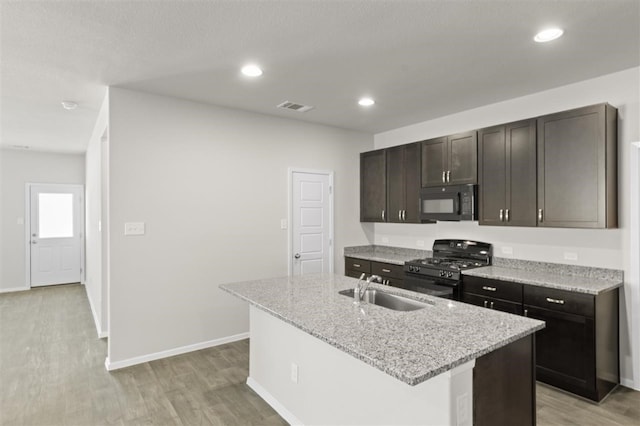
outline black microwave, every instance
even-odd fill
[[[450,186],[442,186],[421,188],[420,197],[420,210],[421,220],[425,222],[434,221],[448,221],[477,220],[477,185],[452,185]]]

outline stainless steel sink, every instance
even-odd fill
[[[367,289],[364,294],[362,301],[364,302],[373,304],[397,311],[412,311],[421,309],[427,307],[428,303],[418,301],[401,296],[388,293],[380,290],[372,289]],[[354,295],[354,289],[349,289],[338,292],[340,294],[349,297],[353,299]]]

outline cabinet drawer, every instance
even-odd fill
[[[466,293],[472,293],[483,296],[515,302],[521,303],[523,299],[522,284],[504,281],[492,280],[483,278],[467,276],[463,276],[463,291]]]
[[[491,309],[514,314],[522,315],[523,311],[522,304],[520,303],[511,302],[487,297],[483,297],[478,295],[464,292],[462,298],[462,302]]]
[[[595,311],[594,307],[595,297],[592,295],[555,289],[528,285],[524,287],[524,304],[527,305],[540,307],[545,309],[585,316],[593,318]]]
[[[403,265],[390,264],[386,263],[376,262],[371,262],[371,273],[377,275],[388,278],[404,278]]]
[[[358,258],[345,257],[345,270],[358,271],[361,273],[363,272],[369,274],[371,271],[371,262],[367,260],[357,259]]]

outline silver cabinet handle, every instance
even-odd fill
[[[494,301],[490,302],[490,309],[494,309],[494,302],[492,302]]]
[[[358,268],[362,267],[361,266],[360,264],[353,264],[353,267]]]
[[[406,210],[402,210],[402,220],[405,221],[406,221]]]
[[[547,297],[546,300],[547,302],[552,303],[563,305],[565,302],[564,300],[560,299],[555,299]]]
[[[401,221],[402,221],[402,210],[399,210],[398,213],[398,220]]]
[[[483,303],[485,308],[489,307],[487,306],[488,302],[485,300]]]
[[[542,222],[543,220],[543,209],[538,209],[538,222]]]
[[[383,267],[382,272],[389,273],[392,271],[388,269],[384,269]]]
[[[295,259],[299,259],[301,257],[299,253],[296,253],[294,256]]]
[[[524,311],[524,316],[527,317],[528,317],[528,311],[526,308]]]
[[[509,209],[506,209],[505,212],[505,221],[508,222],[510,221],[509,213]]]
[[[497,289],[494,287],[486,286],[482,286],[482,288],[483,290],[495,292]]]
[[[447,182],[450,182],[450,171],[447,171]]]
[[[501,209],[499,211],[499,220],[502,221],[504,220],[504,211],[505,210]]]
[[[31,244],[37,244],[37,241],[33,240],[32,242],[31,240]]]
[[[442,174],[442,182],[445,183],[446,183],[446,171],[443,171]]]
[[[383,208],[382,213],[382,221],[385,221],[385,211]]]

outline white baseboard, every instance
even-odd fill
[[[98,338],[104,338],[108,337],[108,332],[103,330],[102,329],[102,325],[95,310],[94,305],[89,293],[88,288],[89,287],[85,286],[85,290],[92,314],[96,328]]]
[[[15,292],[30,290],[30,288],[29,286],[23,287],[25,286],[21,287],[5,288],[4,289],[0,288],[0,293],[4,293]]]
[[[251,377],[247,377],[247,385],[252,389],[280,415],[285,421],[291,425],[304,425],[301,421],[287,409],[272,395]]]
[[[628,388],[633,389],[637,391],[640,391],[640,386],[636,386],[636,384],[633,380],[624,378],[621,378],[620,380],[620,384]]]
[[[182,354],[208,348],[249,338],[249,332],[239,334],[185,346],[150,354],[127,359],[121,361],[111,362],[107,356],[105,361],[105,366],[108,371],[111,371],[147,362]]]

